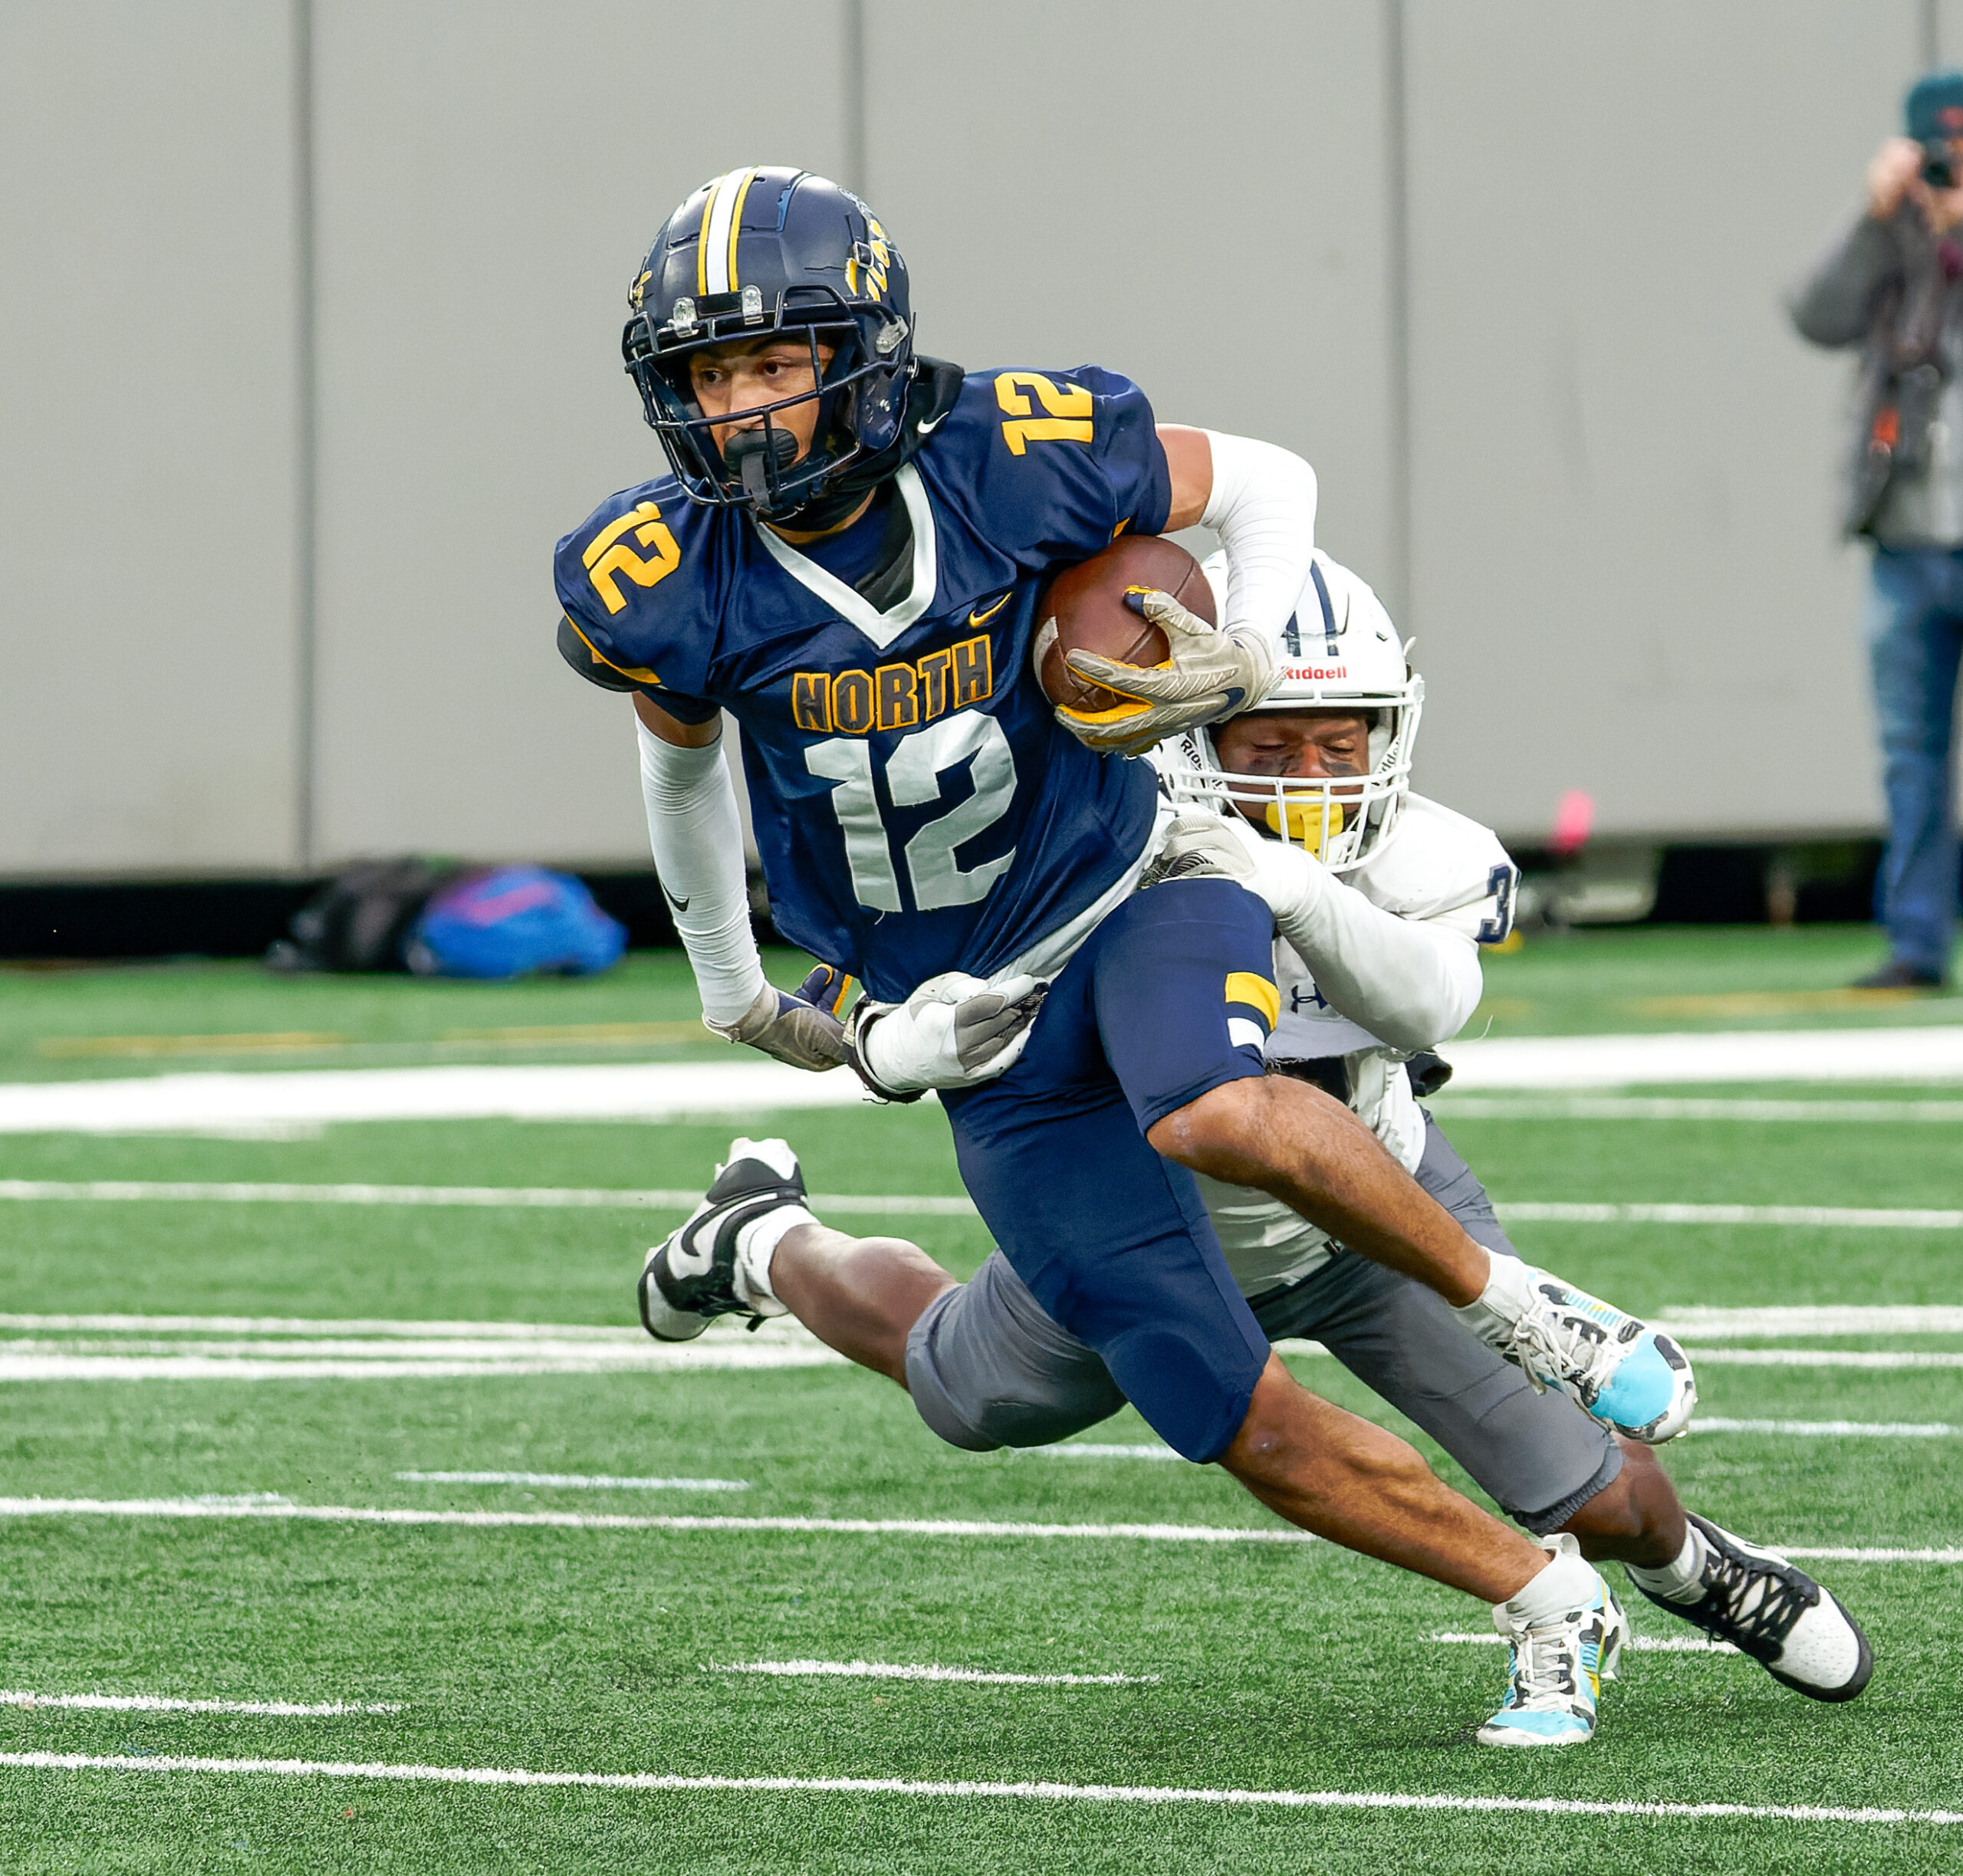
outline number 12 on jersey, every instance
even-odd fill
[[[919,827],[906,842],[903,856],[916,909],[922,911],[972,904],[982,899],[1014,861],[1015,850],[965,869],[955,862],[955,849],[984,834],[1008,812],[1017,780],[1007,737],[995,717],[970,709],[951,715],[899,738],[884,765],[887,792],[896,809],[921,806],[942,797],[942,777],[972,757],[972,793]],[[835,783],[830,798],[842,830],[855,898],[867,908],[891,912],[904,909],[888,830],[881,816],[873,780],[873,748],[862,737],[841,737],[817,743],[806,750],[806,766],[813,776]]]

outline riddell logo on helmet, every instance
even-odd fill
[[[1284,681],[1302,682],[1324,682],[1343,679],[1347,677],[1346,666],[1341,665],[1305,665],[1284,668],[1281,675]]]

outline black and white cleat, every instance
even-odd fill
[[[1689,1513],[1688,1520],[1702,1536],[1707,1551],[1698,1597],[1682,1602],[1643,1591],[1656,1605],[1756,1659],[1775,1680],[1811,1698],[1830,1703],[1851,1700],[1863,1693],[1873,1674],[1873,1654],[1865,1634],[1833,1594],[1787,1559]]]
[[[641,1319],[649,1335],[663,1341],[682,1342],[701,1336],[714,1319],[727,1314],[745,1314],[754,1329],[768,1316],[784,1313],[774,1298],[760,1297],[741,1270],[741,1241],[746,1228],[787,1206],[804,1210],[807,1193],[796,1155],[785,1141],[735,1138],[703,1201],[686,1223],[648,1253],[638,1285]]]

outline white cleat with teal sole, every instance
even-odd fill
[[[1508,1690],[1503,1704],[1477,1732],[1480,1743],[1513,1747],[1558,1746],[1587,1743],[1594,1736],[1601,1681],[1614,1678],[1629,1628],[1619,1604],[1597,1572],[1588,1571],[1586,1601],[1550,1618],[1531,1625],[1510,1618],[1507,1604],[1494,1608],[1494,1626],[1511,1646]],[[1573,1539],[1558,1540],[1571,1547]]]
[[[1688,1427],[1698,1395],[1688,1359],[1675,1342],[1623,1311],[1516,1258],[1495,1253],[1486,1289],[1478,1300],[1456,1312],[1477,1336],[1527,1373],[1538,1389],[1552,1386],[1577,1401],[1588,1414],[1631,1440],[1660,1445]]]

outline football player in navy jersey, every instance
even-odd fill
[[[879,221],[858,199],[807,172],[753,167],[718,177],[692,194],[663,227],[633,287],[624,354],[673,472],[613,497],[558,547],[561,650],[585,676],[633,695],[653,852],[715,1031],[807,1068],[850,1063],[889,1099],[941,1089],[965,1181],[1017,1274],[1050,1315],[1087,1345],[1169,1444],[1225,1468],[1291,1521],[1504,1606],[1515,1623],[1558,1625],[1598,1658],[1619,1620],[1603,1583],[1570,1545],[1552,1556],[1444,1487],[1402,1444],[1302,1391],[1271,1352],[1226,1267],[1186,1163],[1205,1156],[1224,1115],[1242,1136],[1255,1103],[1279,1195],[1363,1251],[1494,1317],[1496,1339],[1521,1346],[1542,1304],[1414,1184],[1345,1107],[1300,1083],[1265,1082],[1261,1045],[1277,1017],[1268,907],[1228,879],[1179,879],[1136,893],[1159,820],[1153,771],[1123,757],[1261,701],[1312,550],[1314,478],[1299,458],[1249,439],[1158,425],[1138,389],[1101,369],[972,373],[916,355],[905,265]],[[1143,600],[1172,654],[1149,671],[1072,652],[1072,666],[1131,700],[1104,716],[1053,711],[1029,665],[1037,598],[1045,577],[1118,536],[1198,524],[1213,528],[1227,553],[1227,609],[1217,631],[1159,593]],[[724,710],[741,724],[755,834],[779,929],[868,988],[850,1018],[765,983],[750,931],[735,799],[717,746]],[[738,1239],[791,1228],[788,1183],[749,1161],[707,1231],[642,1292],[650,1325],[693,1313],[691,1284],[725,1284]],[[1639,1422],[1663,1437],[1688,1415],[1688,1376],[1664,1374]]]

